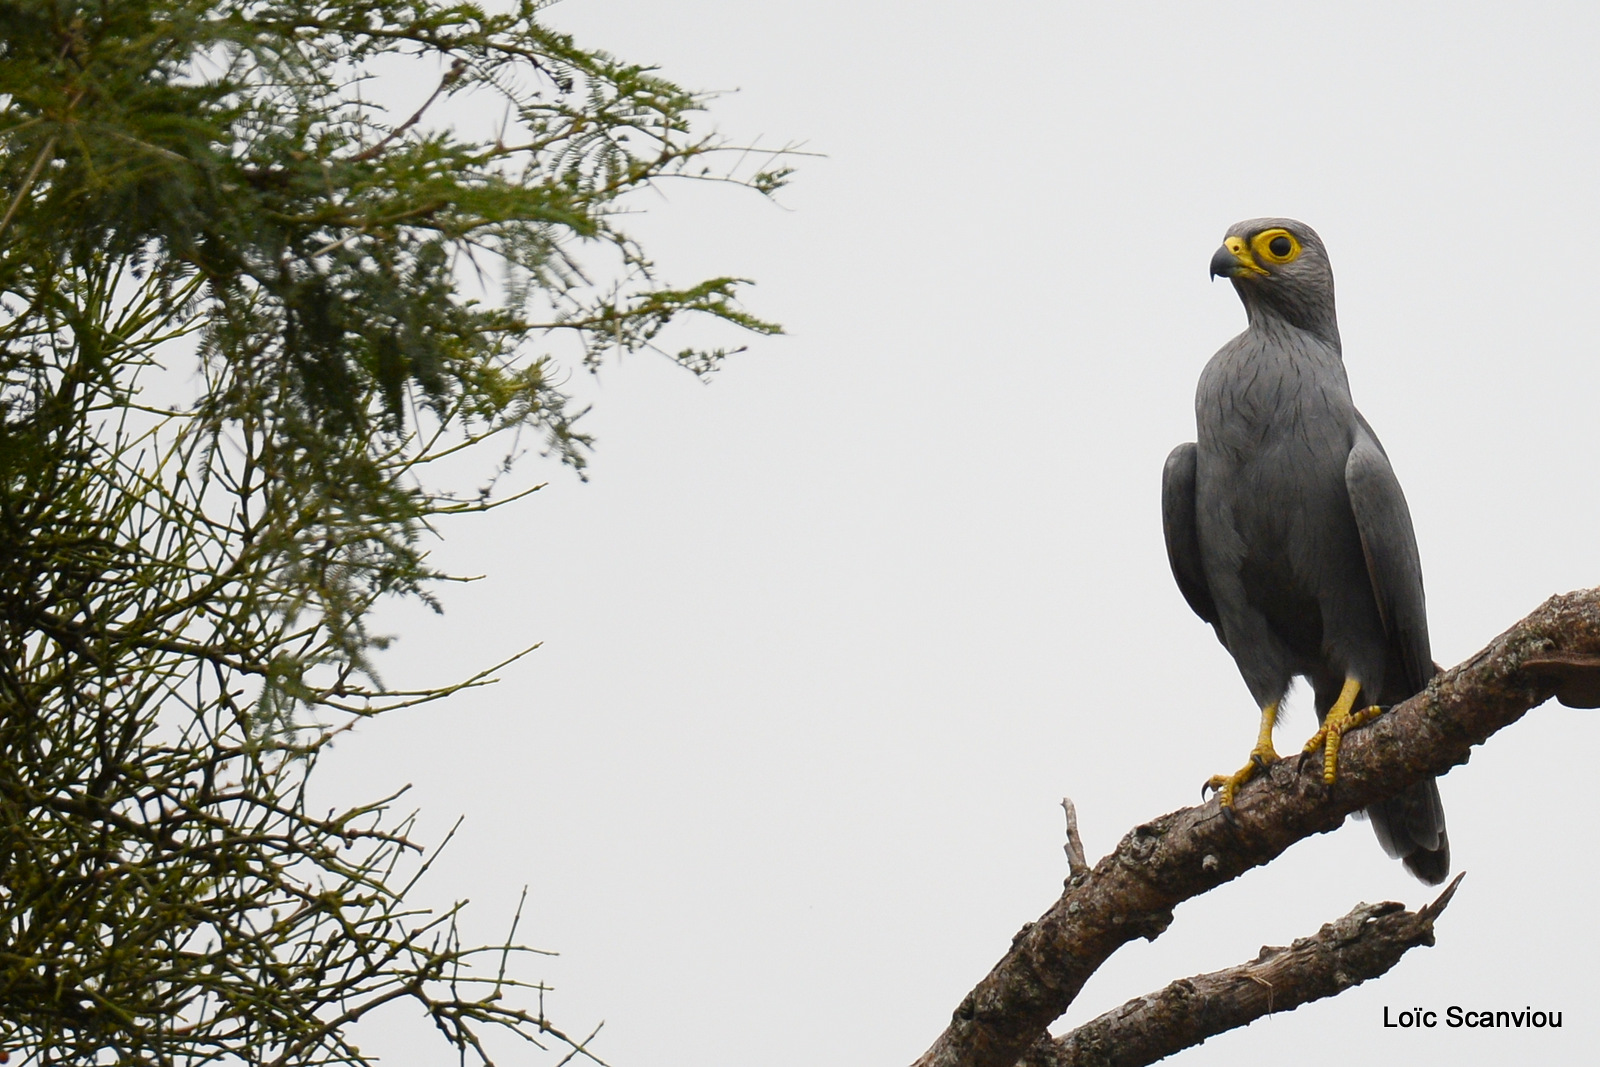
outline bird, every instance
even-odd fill
[[[1162,507],[1164,534],[1171,569],[1184,599],[1230,652],[1261,714],[1258,738],[1243,769],[1206,782],[1230,816],[1236,790],[1278,757],[1271,739],[1282,702],[1297,677],[1310,682],[1320,727],[1302,751],[1323,751],[1323,780],[1334,783],[1341,737],[1424,688],[1434,671],[1419,554],[1409,509],[1391,463],[1374,430],[1352,403],[1337,323],[1332,269],[1324,242],[1309,226],[1289,218],[1259,218],[1232,225],[1210,263],[1211,277],[1228,277],[1247,311],[1247,328],[1216,352],[1200,375],[1195,400],[1197,439],[1174,448],[1163,466]],[[1365,810],[1383,849],[1425,884],[1439,884],[1449,872],[1449,843],[1437,782],[1430,777]]]

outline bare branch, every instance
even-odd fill
[[[25,199],[46,163],[53,157],[57,139],[52,137],[46,143],[37,155],[33,164],[24,180],[13,196],[5,214],[0,220],[0,236],[9,227],[14,216]]]
[[[1288,947],[1264,947],[1253,962],[1173,982],[1160,991],[1130,1001],[1059,1038],[1040,1039],[1021,1060],[1022,1067],[1142,1067],[1256,1019],[1331,996],[1389,971],[1410,948],[1434,945],[1433,922],[1449,903],[1464,875],[1458,874],[1435,901],[1416,912],[1406,911],[1400,903],[1359,904],[1347,914]]]
[[[397,127],[372,146],[352,157],[354,162],[364,162],[376,158],[388,144],[399,138],[419,122],[425,113],[437,99],[459,81],[468,66],[464,59],[457,58],[449,69],[443,76],[438,86],[410,118]]]
[[[1271,860],[1300,839],[1339,827],[1345,816],[1468,760],[1472,748],[1554,695],[1580,704],[1594,682],[1581,657],[1600,655],[1600,588],[1554,597],[1464,663],[1432,679],[1427,689],[1347,737],[1341,752],[1339,781],[1325,787],[1317,766],[1292,758],[1279,761],[1238,792],[1233,819],[1224,818],[1215,799],[1138,826],[1089,873],[1071,877],[1060,900],[1016,937],[1009,951],[955,1010],[950,1026],[918,1062],[918,1067],[1012,1067],[1073,1001],[1085,982],[1117,948],[1136,937],[1155,938],[1171,923],[1173,907]],[[1565,665],[1551,668],[1551,652]]]
[[[1089,869],[1079,832],[1075,808],[1070,798],[1063,797],[1061,803],[1064,810],[1066,821],[1067,842],[1063,847],[1068,859],[1070,874],[1074,876],[1087,873]]]

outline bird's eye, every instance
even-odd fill
[[[1291,262],[1297,258],[1301,251],[1300,241],[1289,231],[1282,228],[1271,228],[1255,235],[1251,241],[1251,246],[1256,256],[1270,264],[1281,265]]]

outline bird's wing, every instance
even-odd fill
[[[1162,493],[1163,528],[1170,565],[1179,588],[1189,605],[1200,618],[1214,625],[1218,622],[1218,612],[1204,575],[1196,518],[1196,481],[1197,445],[1192,442],[1177,446],[1168,456],[1163,470]]]
[[[1421,690],[1433,673],[1420,561],[1410,514],[1400,486],[1387,457],[1370,426],[1358,414],[1359,426],[1345,469],[1346,484],[1373,591],[1384,627],[1388,649],[1385,687],[1389,695],[1375,699],[1403,699]]]

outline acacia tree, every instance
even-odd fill
[[[472,947],[455,936],[454,911],[426,914],[407,901],[420,870],[391,797],[322,817],[306,809],[306,784],[328,739],[354,721],[485,681],[488,671],[433,691],[385,692],[371,670],[370,611],[384,596],[433,596],[423,544],[433,518],[494,507],[496,482],[454,493],[430,473],[439,459],[480,452],[492,473],[532,446],[581,468],[587,442],[561,381],[618,353],[657,347],[662,329],[689,312],[764,334],[777,328],[739,310],[732,277],[668,288],[618,221],[627,194],[671,176],[733,181],[770,194],[786,172],[719,168],[723,143],[690,125],[705,99],[545,28],[532,0],[503,15],[434,0],[38,0],[0,4],[0,867],[0,1044],[36,1062],[365,1064],[350,1027],[374,1009],[401,1000],[429,1013],[446,1043],[486,1060],[486,1032],[584,1049],[547,1020],[513,943]],[[374,103],[374,72],[398,61],[437,82],[415,113],[392,115]],[[444,129],[431,115],[452,98],[497,121],[480,139]],[[710,373],[726,351],[688,348],[668,355],[695,374]]]

